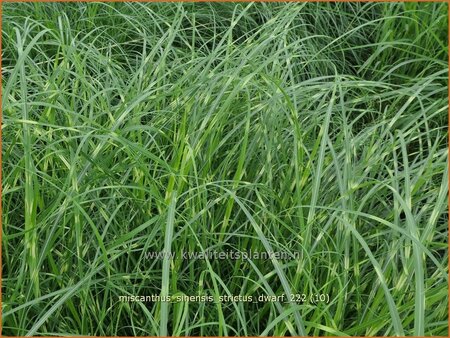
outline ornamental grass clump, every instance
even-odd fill
[[[4,3],[2,17],[2,311],[3,335],[180,336],[373,336],[448,336],[448,47],[446,3]]]

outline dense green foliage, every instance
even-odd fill
[[[447,118],[447,3],[160,3],[3,3],[2,60],[2,209],[3,334],[8,335],[277,335],[448,335]],[[163,295],[248,296],[292,294],[330,296],[327,302],[123,302],[118,296]],[[293,259],[180,259],[181,252],[285,252]],[[173,252],[178,259],[147,259],[148,252]]]

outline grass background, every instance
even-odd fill
[[[2,58],[2,209],[2,314],[4,335],[279,335],[448,335],[447,103],[448,82],[447,3],[157,3],[3,3]],[[119,295],[277,295],[290,293],[329,294],[330,303],[169,303],[119,302]],[[144,254],[149,251],[180,252],[209,250],[300,253],[298,260],[147,260]]]

